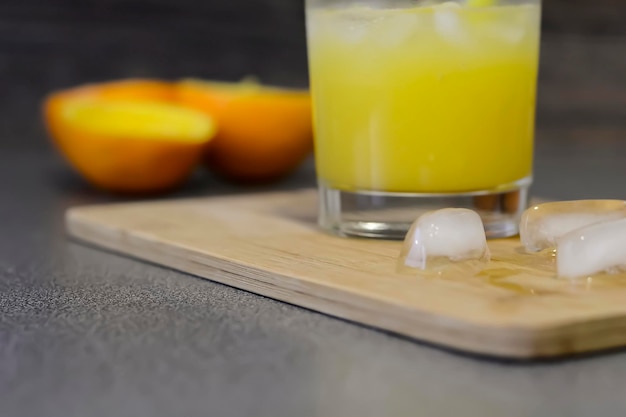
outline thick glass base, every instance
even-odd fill
[[[529,177],[501,189],[464,193],[446,194],[394,193],[363,191],[343,191],[331,188],[320,182],[319,189],[319,223],[321,227],[338,235],[348,237],[360,237],[390,239],[403,239],[412,223],[424,212],[444,208],[467,208],[476,211],[482,218],[488,238],[501,238],[517,235],[521,215],[528,205],[528,189],[533,179]]]

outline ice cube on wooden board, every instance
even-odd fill
[[[426,270],[434,264],[438,266],[448,263],[454,263],[468,260],[489,261],[489,254],[484,227],[480,216],[472,210],[455,208],[449,208],[425,213],[414,222],[405,238],[399,261],[402,266],[422,270]]]
[[[556,242],[558,238],[572,231],[598,222],[621,219],[626,217],[626,202],[621,200],[578,200],[546,203],[534,206],[528,209],[523,213],[520,224],[520,240],[528,252],[535,252],[556,247]]]
[[[611,220],[593,224],[570,232],[557,238],[557,273],[559,277],[568,278],[586,277],[603,272],[614,273],[626,271],[626,218]]]

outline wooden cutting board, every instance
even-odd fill
[[[71,236],[117,252],[324,313],[455,349],[493,356],[524,358],[560,356],[626,345],[626,275],[610,276],[574,281],[555,279],[552,257],[522,253],[518,239],[489,241],[493,260],[481,271],[457,269],[438,276],[423,276],[417,273],[399,273],[396,267],[401,242],[341,238],[322,233],[316,226],[317,201],[315,190],[293,192],[82,207],[71,209],[67,214],[67,227]]]

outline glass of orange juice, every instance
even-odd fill
[[[537,73],[538,69],[540,29],[540,0],[307,0],[307,38],[314,121],[316,167],[320,192],[319,224],[324,228],[344,236],[403,238],[410,225],[423,211],[446,207],[464,207],[476,210],[482,217],[489,238],[516,235],[521,213],[528,204],[528,189],[531,184]]]

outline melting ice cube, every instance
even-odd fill
[[[520,224],[520,238],[527,251],[535,252],[556,247],[556,239],[565,234],[574,230],[594,223],[626,217],[626,202],[619,200],[580,200],[578,201],[566,201],[541,204],[528,209],[523,213]]]
[[[459,11],[461,7],[458,3],[450,2],[446,2],[435,7],[434,18],[434,23],[438,34],[448,41],[456,44],[461,43],[466,43],[468,35],[464,29]]]
[[[424,270],[434,265],[438,266],[442,264],[471,260],[489,261],[489,253],[483,224],[480,217],[476,212],[466,209],[455,209],[451,208],[428,212],[419,217],[413,224],[406,236],[400,258],[400,266]]]
[[[597,273],[604,272],[614,273],[626,270],[626,217],[618,220],[612,220],[593,224],[570,232],[557,239],[557,273],[559,277],[568,278],[586,277]]]

